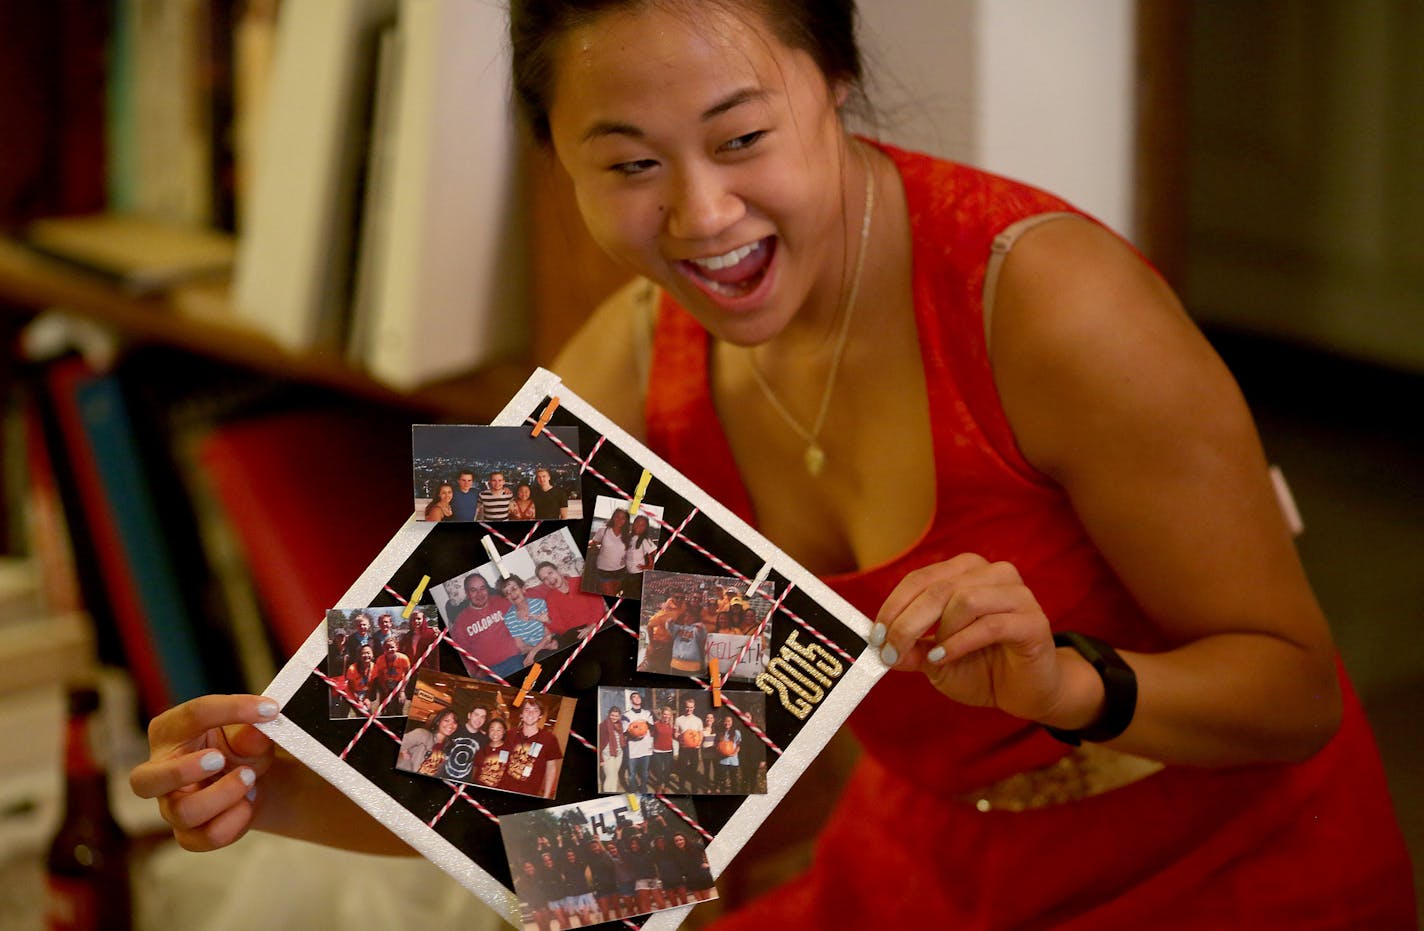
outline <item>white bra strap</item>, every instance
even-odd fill
[[[998,278],[1003,262],[1021,235],[1036,226],[1056,219],[1079,216],[1069,211],[1054,211],[1025,217],[1015,222],[996,235],[991,244],[991,253],[986,265],[982,296],[982,313],[986,353],[990,344],[991,323]]]

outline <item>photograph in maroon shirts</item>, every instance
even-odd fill
[[[512,679],[520,670],[569,649],[591,634],[609,609],[601,596],[582,591],[583,560],[568,528],[564,526],[494,560],[432,586],[430,591],[469,676],[494,681]]]
[[[762,622],[769,616],[776,599],[776,583],[765,581],[748,597],[748,584],[735,578],[649,570],[644,573],[637,661],[638,671],[691,677],[707,675],[711,658],[716,658],[723,678],[753,679],[765,671],[771,643],[772,621]]]
[[[416,687],[396,764],[398,770],[478,787],[552,799],[556,791],[576,702],[572,698],[545,693],[529,692],[516,707],[517,687],[502,686],[437,671],[421,671],[416,678]]]
[[[595,500],[585,561],[583,590],[633,600],[641,600],[643,572],[652,568],[663,529],[663,507],[642,501],[637,514],[632,514],[628,500],[599,495]]]
[[[404,606],[373,608],[369,607],[331,608],[326,613],[330,718],[335,719],[368,717],[374,707],[378,717],[405,717],[415,687],[413,671],[420,669],[439,669],[439,650],[435,645],[441,625],[436,611],[431,605],[417,605],[412,608],[407,619]]]
[[[766,732],[765,694],[759,691],[722,689],[722,705],[714,705],[710,690],[660,687],[602,687],[598,688],[597,792],[610,793],[697,795],[736,795],[765,794],[768,747],[757,734]]]
[[[577,428],[548,426],[537,438],[525,427],[434,424],[412,425],[413,478],[415,519],[425,521],[489,522],[580,519],[583,515],[580,494],[579,438]]]
[[[696,828],[696,812],[691,798],[661,800],[653,796],[624,794],[591,799],[572,804],[500,816],[500,830],[521,911],[521,928],[540,928],[586,926],[714,899],[718,896],[708,862],[703,837]]]

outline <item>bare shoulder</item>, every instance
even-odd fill
[[[1233,379],[1164,280],[1114,233],[1078,217],[1035,226],[1016,243],[1002,269],[992,321],[992,359],[1003,402],[1021,446],[1032,463],[1061,481],[1074,466],[1075,453],[1084,450],[1085,429],[1116,430],[1128,426],[1255,432]]]
[[[622,287],[601,304],[564,346],[551,368],[571,389],[640,441],[644,434],[643,404],[647,382],[647,360],[650,355],[652,329],[659,291],[650,281],[639,278]]]
[[[1144,608],[1168,633],[1187,638],[1230,628],[1270,631],[1328,654],[1329,636],[1305,579],[1269,480],[1267,462],[1251,415],[1233,377],[1167,285],[1132,249],[1110,232],[1082,219],[1044,223],[1025,234],[1004,262],[992,324],[991,359],[1002,402],[1020,448],[1028,461],[1063,487],[1090,536]]]

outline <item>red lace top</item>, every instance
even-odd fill
[[[738,926],[847,926],[934,915],[948,927],[1012,926],[1079,917],[1097,927],[1221,924],[1222,913],[1276,920],[1288,914],[1332,927],[1412,913],[1407,866],[1371,735],[1351,693],[1341,734],[1307,764],[1208,771],[1173,766],[1139,783],[1082,802],[1018,814],[978,812],[951,796],[1060,758],[1067,749],[1034,726],[996,711],[962,707],[938,694],[921,675],[891,673],[883,679],[850,720],[867,753],[823,836],[815,869],[797,885],[762,901]],[[1094,547],[1062,490],[1023,460],[1001,407],[986,356],[981,294],[991,242],[1005,227],[1026,216],[1074,208],[1042,191],[972,169],[882,145],[898,166],[906,190],[913,243],[913,291],[932,425],[937,487],[934,517],[924,535],[894,560],[825,581],[872,618],[895,584],[911,569],[967,552],[1014,563],[1056,628],[1089,632],[1123,649],[1153,651],[1167,645]],[[712,402],[708,376],[708,335],[690,315],[664,294],[655,330],[647,414],[648,446],[752,524],[757,520]],[[1328,880],[1312,867],[1330,862]],[[1332,886],[1326,907],[1321,882]]]

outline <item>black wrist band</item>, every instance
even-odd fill
[[[1137,701],[1137,680],[1134,672],[1110,645],[1094,637],[1074,632],[1059,632],[1053,638],[1056,647],[1071,647],[1086,659],[1101,677],[1105,692],[1103,710],[1097,721],[1080,730],[1064,730],[1044,725],[1044,729],[1053,737],[1068,744],[1078,747],[1083,741],[1102,742],[1116,738],[1124,732],[1132,721]]]

